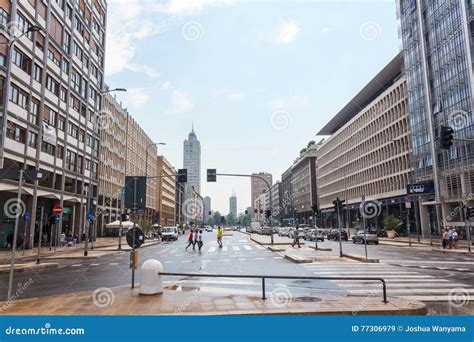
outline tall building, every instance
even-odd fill
[[[141,126],[129,115],[127,122],[127,146],[126,169],[127,176],[153,176],[157,175],[157,147]],[[146,201],[146,211],[142,217],[148,221],[151,222],[156,220],[156,194],[157,178],[147,178]]]
[[[282,174],[281,179],[281,194],[280,198],[281,206],[281,212],[280,214],[282,223],[288,224],[289,225],[293,223],[294,213],[294,200],[292,183],[293,183],[292,171],[292,167],[290,167]]]
[[[235,194],[235,192],[229,199],[229,213],[235,218],[233,219],[237,219],[237,198]]]
[[[176,213],[175,209],[176,193],[176,183],[175,178],[176,170],[170,162],[163,156],[157,156],[157,175],[162,177],[158,178],[157,181],[155,201],[156,201],[155,207],[157,213],[155,222],[161,225],[162,227],[167,226],[174,226],[176,222]]]
[[[43,176],[40,180],[28,180],[23,184],[22,211],[30,214],[30,221],[20,220],[19,235],[25,236],[26,247],[32,247],[38,239],[38,233],[35,229],[43,207],[46,219],[52,215],[52,209],[55,204],[61,204],[64,209],[60,220],[53,233],[51,224],[45,224],[43,230],[49,238],[57,236],[57,232],[70,232],[80,237],[86,226],[86,205],[90,182],[92,186],[93,208],[97,210],[99,147],[99,137],[96,125],[96,113],[102,109],[101,92],[103,84],[107,4],[103,1],[75,1],[75,5],[69,1],[49,1],[27,0],[0,1],[0,23],[5,29],[14,27],[18,30],[3,30],[0,34],[0,84],[4,92],[0,105],[6,115],[2,115],[0,121],[0,167],[13,170],[40,170]],[[18,181],[2,179],[0,183],[0,208],[9,207],[11,198],[16,197],[19,186]],[[0,244],[5,238],[13,229],[15,215],[8,210],[1,210]],[[18,35],[15,39],[10,31],[17,31]],[[95,227],[91,227],[91,235],[95,235]]]
[[[337,216],[333,202],[338,197],[346,201],[345,209],[340,214],[344,227],[361,228],[365,217],[367,227],[383,227],[383,219],[390,214],[403,219],[405,208],[406,186],[409,182],[411,173],[410,160],[410,134],[406,84],[403,68],[403,57],[399,54],[391,61],[321,129],[318,135],[331,135],[317,148],[317,180],[319,208],[322,212],[321,225],[326,228],[337,227]],[[296,210],[300,204],[295,204]]]
[[[251,183],[251,204],[252,208],[256,209],[255,204],[255,202],[256,198],[266,191],[268,191],[268,187],[265,181],[261,178],[263,178],[268,182],[271,187],[272,185],[272,175],[268,173],[262,172],[260,173],[256,173],[252,174]],[[262,177],[260,178],[254,177],[255,176]]]
[[[426,193],[417,196],[421,202],[420,211],[421,224],[424,233],[439,232],[441,225],[458,226],[461,230],[461,236],[465,235],[464,222],[460,215],[461,211],[456,209],[460,202],[468,202],[469,207],[473,205],[471,195],[474,191],[474,144],[466,142],[457,142],[448,150],[440,150],[437,140],[437,133],[441,125],[450,126],[455,130],[454,137],[460,139],[474,139],[473,103],[474,93],[472,48],[473,20],[473,6],[471,0],[444,1],[400,0],[397,4],[397,13],[401,20],[401,30],[404,50],[408,100],[412,140],[412,165],[414,169],[413,183],[427,182],[433,185],[424,188],[435,188],[433,193]]]
[[[211,199],[209,196],[205,196],[203,200],[203,219],[206,224],[211,216],[210,213],[212,209],[211,208]]]
[[[193,128],[188,137],[184,142],[183,147],[183,168],[187,170],[187,182],[185,185],[185,200],[193,198],[192,192],[194,191],[200,194],[201,178],[201,146],[199,140],[198,140]]]
[[[98,205],[102,210],[97,222],[99,235],[103,235],[105,224],[118,220],[122,209],[122,191],[124,184],[126,169],[126,132],[128,116],[127,110],[118,102],[112,94],[108,93],[104,95],[104,106],[101,115],[101,129],[100,134],[101,140],[99,158],[100,156],[99,171],[99,192]]]
[[[293,213],[297,223],[304,224],[310,224],[312,221],[312,206],[318,204],[317,192],[316,163],[316,146],[313,145],[303,154],[298,158],[292,167],[292,203],[294,212]]]

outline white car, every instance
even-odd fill
[[[207,233],[208,232],[212,232],[213,230],[213,228],[209,225],[205,227],[207,228],[205,229]]]
[[[167,226],[162,228],[162,241],[169,241],[174,240],[174,241],[178,240],[178,231],[176,227],[172,226]]]

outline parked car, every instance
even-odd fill
[[[372,243],[377,244],[379,243],[379,239],[377,235],[368,231],[366,232],[368,233],[364,234],[364,230],[359,230],[356,235],[352,238],[354,244],[357,243],[365,243],[366,240],[367,244]]]
[[[317,240],[323,242],[324,242],[324,236],[321,231],[318,230],[312,229],[311,230],[307,232],[305,236],[305,240],[314,241],[315,241],[317,235]],[[317,233],[315,232],[317,231]]]
[[[328,241],[329,240],[339,241],[339,229],[331,229],[328,234],[327,237]],[[342,229],[341,232],[341,239],[342,241],[346,241],[348,240],[348,236],[346,231]]]
[[[259,222],[255,221],[253,222],[251,222],[250,227],[246,229],[248,233],[258,233],[259,229],[261,228],[261,224]]]
[[[272,233],[272,228],[268,226],[266,226],[262,227],[259,231],[259,234],[264,235],[271,235]]]
[[[178,238],[178,231],[176,227],[172,226],[167,226],[162,228],[162,241],[169,241],[174,240],[175,242]]]
[[[304,238],[305,234],[305,232],[307,229],[293,228],[290,232],[288,236],[289,238],[294,239],[294,235],[297,230],[300,239]]]
[[[287,227],[284,227],[280,228],[278,232],[278,236],[282,237],[290,235],[289,234],[290,230],[291,229]]]
[[[388,236],[386,230],[382,228],[370,228],[369,227],[368,232],[372,234],[376,234],[379,237],[386,237]]]

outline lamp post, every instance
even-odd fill
[[[87,221],[85,233],[84,256],[88,256],[88,245],[90,229],[93,221],[90,215],[93,215],[91,211],[92,211],[93,196],[93,162],[91,157],[91,160],[89,174],[88,201],[87,202]],[[98,96],[108,93],[116,91],[119,92],[124,92],[128,91],[124,88],[113,88],[115,89],[110,89],[98,92]],[[96,130],[96,125],[98,118],[96,117],[92,124],[93,124],[93,134]],[[97,115],[98,97],[96,95],[94,108]],[[91,148],[92,152],[95,144],[94,142]],[[99,149],[99,146],[97,146],[97,153]],[[94,137],[94,135],[91,136]]]
[[[12,54],[14,43],[27,34],[33,32],[37,32],[42,30],[41,26],[33,25],[20,35],[16,37],[10,37],[8,42],[0,44],[7,44],[7,51],[5,63],[7,70],[4,84],[2,98],[3,96],[3,104],[1,124],[0,153],[1,153],[0,162],[0,169],[3,168],[4,162],[4,147],[6,131],[6,125],[8,109],[8,103],[9,101],[8,96],[10,91],[11,79],[11,66]]]

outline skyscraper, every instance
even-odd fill
[[[235,218],[237,218],[237,198],[235,194],[235,193],[230,197],[229,202],[229,213]]]
[[[462,230],[464,225],[459,210],[455,209],[459,202],[468,201],[472,203],[470,196],[474,190],[474,173],[470,167],[474,162],[473,143],[457,142],[448,150],[441,150],[436,140],[440,126],[451,126],[454,130],[454,137],[458,139],[474,139],[473,97],[472,30],[472,2],[467,0],[453,1],[400,0],[397,4],[397,14],[401,19],[401,30],[404,48],[411,130],[412,134],[412,165],[414,172],[412,183],[427,182],[433,184],[423,189],[434,189],[433,193],[424,193],[417,196],[420,204],[420,219],[423,232],[438,231],[446,220],[450,221],[449,225],[458,225]]]
[[[183,168],[187,169],[188,175],[187,182],[185,185],[185,200],[192,198],[192,194],[193,190],[199,194],[200,194],[201,174],[201,146],[199,140],[198,140],[193,127],[192,130],[189,134],[183,145]]]

